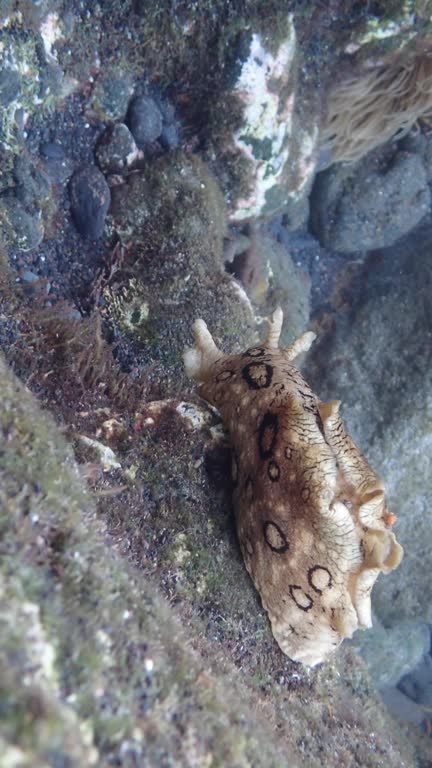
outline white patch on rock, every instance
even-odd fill
[[[44,49],[47,59],[53,61],[57,61],[57,57],[56,53],[53,53],[52,48],[56,41],[63,37],[60,27],[60,21],[58,13],[50,12],[42,22],[40,26],[40,33],[43,41]]]
[[[244,63],[234,91],[245,104],[243,125],[234,135],[235,146],[249,159],[253,167],[253,185],[248,196],[237,201],[232,220],[240,220],[260,215],[266,203],[266,193],[278,183],[290,153],[289,142],[291,134],[294,103],[294,87],[288,96],[284,95],[291,78],[296,47],[296,38],[294,26],[290,15],[290,31],[275,55],[266,50],[259,35],[253,34],[248,58]]]

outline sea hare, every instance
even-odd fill
[[[238,355],[225,355],[217,347],[203,320],[194,322],[195,347],[184,352],[185,371],[199,384],[200,394],[220,412],[231,436],[233,496],[238,536],[245,563],[269,616],[274,636],[281,648],[291,659],[313,666],[325,660],[355,630],[371,627],[371,589],[380,572],[387,573],[399,565],[403,552],[390,528],[397,518],[387,510],[383,484],[347,433],[340,416],[338,401],[322,403],[305,381],[293,362],[300,353],[308,350],[316,336],[309,331],[285,349],[278,346],[283,316],[279,308],[272,317],[265,342]]]

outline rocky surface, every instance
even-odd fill
[[[365,661],[375,683],[380,690],[391,686],[395,687],[404,676],[420,665],[424,658],[428,658],[431,644],[431,635],[429,626],[425,623],[401,622],[387,630],[379,621],[375,616],[373,629],[364,633],[357,633],[351,644],[358,650]],[[412,694],[411,699],[419,698]],[[413,693],[411,688],[409,693]]]
[[[162,132],[162,115],[154,99],[148,96],[139,96],[131,101],[128,113],[128,121],[131,132],[139,148],[144,149],[146,145],[156,141],[160,136]]]
[[[319,174],[315,184],[311,202],[312,210],[311,219],[313,230],[325,247],[346,253],[388,247],[414,228],[430,211],[431,195],[427,181],[427,174],[422,158],[418,155],[403,151],[385,156],[379,152],[353,166],[340,165]]]
[[[98,239],[102,235],[107,214],[111,199],[110,189],[103,175],[95,165],[79,169],[73,176],[70,183],[71,213],[77,229],[84,238],[92,240]]]
[[[70,449],[53,423],[0,361],[0,375],[4,406],[1,416],[2,608],[2,699],[7,715],[2,732],[2,765],[56,765],[62,760],[73,766],[120,764],[183,765],[199,764],[320,765],[326,729],[320,723],[329,695],[339,714],[328,711],[329,722],[346,721],[338,735],[334,732],[328,764],[338,766],[353,749],[361,762],[375,765],[373,754],[385,754],[388,765],[397,765],[401,753],[410,762],[407,747],[392,745],[388,735],[389,724],[358,661],[346,655],[334,666],[312,675],[279,658],[227,525],[227,516],[217,516],[219,491],[210,507],[201,505],[205,470],[195,447],[199,432],[192,430],[194,408],[174,403],[150,403],[141,410],[139,454],[127,453],[119,464],[123,488],[102,484],[104,515],[96,518],[93,500],[86,490]],[[157,573],[170,598],[184,607],[176,616],[154,587]],[[223,648],[232,647],[234,664],[228,661]],[[181,460],[174,464],[167,437]],[[232,601],[240,581],[243,599]],[[247,651],[244,645],[249,632],[255,637]],[[167,419],[177,421],[168,438]],[[134,567],[126,561],[126,550],[133,553]],[[105,441],[111,433],[106,425],[100,427]],[[339,684],[341,674],[351,681],[349,686]],[[258,691],[268,691],[258,707]],[[146,462],[135,465],[140,453]],[[178,618],[187,626],[187,639]]]
[[[326,93],[342,69],[355,73],[400,49],[409,54],[431,30],[426,3],[377,2],[370,6],[339,0],[331,4],[270,2],[263,14],[260,0],[238,4],[217,0],[196,4],[108,0],[105,4],[0,1],[0,343],[4,357],[0,362],[0,685],[1,691],[0,768],[40,766],[257,766],[426,768],[430,763],[427,678],[430,611],[429,461],[430,353],[430,137],[428,124],[352,167],[334,167],[314,177],[330,161],[320,153],[320,125],[326,110]],[[397,534],[406,549],[404,565],[375,588],[376,632],[360,634],[329,663],[311,671],[284,658],[274,642],[264,612],[243,566],[230,511],[229,448],[216,413],[204,406],[182,371],[181,352],[191,341],[191,324],[198,315],[206,320],[219,346],[233,352],[258,340],[266,316],[279,304],[285,309],[287,343],[308,327],[319,335],[306,372],[323,399],[341,397],[349,428],[388,484],[392,509],[398,514]],[[407,233],[425,215],[426,225],[391,248],[376,250]],[[378,682],[395,717],[396,726],[375,687]]]
[[[386,580],[378,581],[374,592],[375,606],[379,618],[387,625],[402,619],[432,620],[430,583],[423,580],[424,569],[431,568],[428,521],[425,512],[432,500],[429,476],[429,423],[432,393],[430,331],[432,321],[428,299],[431,281],[431,266],[429,258],[430,230],[428,226],[391,251],[377,251],[372,254],[355,278],[363,283],[355,288],[357,299],[351,307],[348,302],[334,317],[335,325],[332,333],[324,337],[309,360],[309,376],[316,384],[323,399],[340,398],[343,404],[342,413],[357,444],[365,446],[372,465],[380,467],[388,489],[390,506],[398,516],[397,535],[405,550],[404,565]]]

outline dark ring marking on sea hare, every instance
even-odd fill
[[[279,480],[280,476],[280,469],[277,463],[273,460],[271,460],[268,465],[268,475],[270,479],[272,482],[276,482]]]
[[[257,348],[251,348],[247,350],[242,355],[242,357],[261,357],[265,355],[267,351],[263,348],[255,347]]]
[[[264,416],[260,424],[258,431],[258,447],[261,460],[264,460],[271,458],[276,444],[278,431],[278,418],[276,414],[269,412],[267,412]]]
[[[313,604],[313,600],[300,586],[296,585],[289,585],[289,592],[293,600],[297,606],[302,610],[306,612],[312,608]]]
[[[307,577],[309,585],[319,594],[322,594],[324,589],[330,589],[333,583],[333,579],[331,573],[327,567],[317,565],[309,569]]]
[[[271,521],[266,521],[263,525],[263,533],[266,542],[272,551],[281,554],[285,552],[289,549],[289,543],[284,533],[277,524]]]
[[[268,388],[271,384],[273,373],[273,367],[263,362],[257,362],[248,363],[242,370],[242,376],[250,388],[256,390]]]
[[[221,372],[216,376],[216,381],[219,382],[223,382],[228,380],[234,376],[235,375],[233,371],[227,370],[225,370]]]

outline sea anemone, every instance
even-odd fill
[[[332,162],[355,162],[371,150],[391,139],[399,139],[409,131],[418,119],[432,113],[432,54],[423,53],[409,56],[398,56],[356,76],[352,76],[336,85],[329,93],[325,118],[321,138],[321,148],[323,153],[330,154]]]

